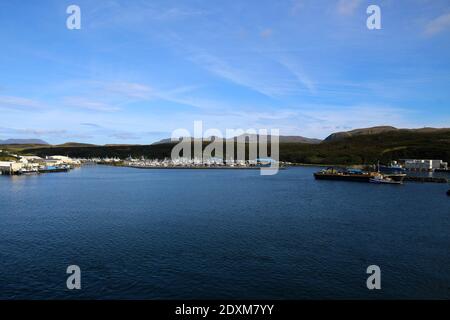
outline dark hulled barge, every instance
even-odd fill
[[[384,175],[378,172],[368,172],[360,170],[354,169],[344,169],[328,168],[315,173],[314,174],[315,179],[320,180],[338,180],[343,181],[364,182],[368,183],[377,179],[379,180],[381,178],[388,179],[397,182],[402,182],[406,175],[404,174],[392,174]]]
[[[332,168],[328,168],[315,173],[314,174],[315,179],[320,180],[340,180],[344,181],[365,182],[369,182],[371,178],[375,178],[375,175],[357,170],[343,170]]]

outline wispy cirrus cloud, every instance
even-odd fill
[[[286,62],[284,64],[279,56],[284,51],[272,50],[267,50],[263,47],[257,49],[253,48],[246,48],[244,43],[242,50],[232,50],[229,52],[221,50],[212,50],[207,46],[193,44],[182,36],[172,34],[165,40],[189,61],[219,78],[226,80],[235,85],[246,88],[270,98],[276,98],[284,96],[294,95],[305,92],[305,87],[309,93],[315,92],[315,85],[311,77],[304,72],[298,63],[292,62],[299,59],[291,59],[290,63]],[[274,32],[272,28],[266,28],[259,32],[259,38],[271,38]]]
[[[119,107],[102,102],[101,101],[91,100],[81,97],[66,97],[63,99],[65,105],[70,107],[83,109],[92,111],[103,112],[114,112],[122,110]]]
[[[67,130],[61,129],[57,130],[47,129],[43,129],[21,128],[16,128],[0,127],[0,132],[4,134],[19,135],[23,135],[44,136],[54,136],[65,135],[67,132]]]
[[[102,128],[102,126],[94,123],[80,123],[81,126],[92,128]]]
[[[213,74],[229,81],[237,85],[248,88],[268,97],[275,98],[281,96],[291,95],[299,92],[299,81],[309,89],[312,89],[312,82],[297,69],[294,73],[292,67],[287,68],[290,74],[286,74],[286,70],[284,71],[280,67],[280,63],[275,59],[264,57],[258,58],[266,61],[264,62],[271,66],[259,69],[252,67],[252,64],[240,62],[239,61],[232,64],[223,59],[205,52],[194,54],[190,57],[191,61],[201,66]]]
[[[69,129],[66,134],[83,133],[96,136],[92,142],[133,141],[132,136],[144,136],[147,130],[164,131],[191,124],[193,120],[204,119],[214,127],[264,127],[280,127],[284,133],[321,136],[329,130],[381,124],[388,119],[388,124],[399,125],[411,119],[432,126],[448,118],[448,79],[440,76],[446,72],[448,13],[447,0],[418,0],[407,9],[391,0],[379,1],[389,9],[390,34],[371,33],[368,42],[364,21],[366,0],[341,0],[319,1],[307,0],[223,2],[189,0],[183,1],[107,0],[83,4],[83,38],[74,37],[64,46],[32,41],[33,34],[24,32],[17,38],[5,29],[3,34],[11,42],[1,52],[0,66],[4,87],[0,87],[0,125],[19,124],[24,128],[35,128],[37,134],[46,134],[40,129]],[[420,37],[413,33],[403,33],[416,20],[425,36],[444,35],[435,39],[424,55]],[[44,30],[56,44],[68,41],[66,35],[50,28]],[[26,9],[4,17],[12,27],[21,20],[16,17],[33,11]],[[419,112],[413,116],[405,112],[382,107],[386,105],[402,105]],[[64,139],[64,133],[54,134],[55,142]],[[353,107],[369,102],[374,108]],[[425,77],[432,79],[419,83],[409,83]],[[46,12],[46,4],[35,8]],[[60,22],[52,20],[49,26]]]
[[[121,82],[117,82],[105,83],[102,87],[106,92],[114,95],[118,95],[122,97],[122,105],[137,101],[146,102],[154,100],[160,100],[189,106],[197,108],[206,109],[213,107],[213,105],[208,105],[208,103],[202,100],[192,99],[190,94],[199,88],[193,85],[187,86],[182,86],[163,89],[154,87],[154,86],[142,83],[130,82],[123,81]]]
[[[30,128],[18,128],[0,127],[0,134],[4,135],[6,139],[7,138],[28,138],[32,137],[37,138],[41,138],[46,140],[61,139],[89,139],[93,137],[92,135],[75,132],[70,130],[62,129],[52,129]]]
[[[337,12],[342,15],[352,15],[359,7],[361,3],[361,0],[339,0],[337,4]]]
[[[278,60],[279,63],[295,76],[295,78],[309,90],[309,92],[315,94],[317,91],[316,86],[312,79],[305,73],[303,69],[295,60],[287,58],[288,57],[283,57]]]
[[[255,81],[240,69],[233,67],[223,60],[217,57],[205,52],[198,52],[200,53],[193,54],[190,58],[190,60],[206,69],[212,73],[231,82],[242,86],[247,87],[260,93],[264,95],[272,96],[280,92],[276,88],[267,86],[260,82]]]
[[[108,136],[119,140],[138,140],[143,137],[135,133],[129,132],[116,132],[111,134]]]
[[[292,15],[296,15],[303,9],[305,4],[305,0],[293,0],[291,5],[290,12]]]
[[[148,99],[155,95],[156,93],[154,89],[147,85],[139,83],[121,81],[123,82],[108,82],[103,84],[102,86],[105,91],[109,92],[114,94],[121,95],[127,98],[140,99]]]
[[[0,108],[9,109],[37,109],[45,107],[45,104],[37,100],[22,97],[14,96],[0,96]]]
[[[191,8],[183,5],[169,6],[165,3],[159,4],[155,2],[143,1],[134,2],[130,1],[123,2],[117,1],[104,1],[97,4],[88,14],[91,18],[89,21],[89,27],[111,27],[119,25],[127,27],[131,27],[150,23],[154,25],[161,23],[168,23],[197,18],[210,14],[211,12],[206,10]]]
[[[208,12],[204,10],[196,10],[187,8],[177,7],[173,7],[164,10],[155,16],[156,19],[161,20],[177,20],[181,19],[190,18],[206,15],[208,14]]]
[[[424,34],[428,36],[432,36],[445,31],[445,30],[450,29],[450,11],[449,13],[441,15],[442,16],[437,17],[429,22],[425,27]]]

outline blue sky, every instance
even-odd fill
[[[192,130],[194,120],[202,120],[205,128],[231,129],[278,128],[282,134],[322,138],[333,132],[378,125],[393,125],[399,127],[450,127],[450,2],[446,0],[276,0],[215,1],[197,0],[170,1],[127,0],[71,1],[56,0],[52,1],[3,1],[0,10],[0,138],[40,138],[54,144],[70,141],[97,143],[149,143],[169,136],[177,127]],[[382,30],[368,30],[366,26],[368,4],[380,5],[382,15]],[[76,3],[81,9],[81,30],[67,30],[66,25],[66,7]]]

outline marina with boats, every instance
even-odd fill
[[[372,172],[364,171],[359,169],[337,168],[327,168],[313,174],[316,180],[338,180],[345,181],[362,182],[382,184],[402,184],[407,174],[402,173],[390,174],[383,174],[379,172]]]
[[[433,175],[434,172],[439,173],[445,173],[449,172],[447,163],[440,160],[425,160],[409,159],[407,160],[395,161],[386,166],[379,163],[374,167],[370,167],[365,170],[361,169],[348,168],[330,167],[313,174],[316,180],[338,180],[345,181],[364,182],[380,184],[391,184],[398,185],[403,184],[404,181],[415,182],[448,183],[448,178]]]
[[[32,175],[46,173],[66,172],[75,167],[81,166],[82,162],[79,160],[64,156],[51,156],[44,158],[33,156],[23,156],[13,155],[18,160],[12,161],[13,160],[5,161],[0,161],[0,175]]]
[[[0,174],[7,175],[30,175],[48,173],[67,172],[73,168],[89,164],[95,164],[145,169],[256,169],[272,165],[274,160],[268,158],[256,159],[252,161],[224,161],[218,158],[202,159],[178,159],[174,160],[168,159],[161,160],[155,159],[137,159],[130,157],[126,159],[112,158],[73,159],[69,157],[56,155],[43,158],[31,155],[13,155],[17,161],[0,161]],[[341,167],[337,166],[326,168],[314,173],[314,179],[319,180],[332,180],[394,185],[401,185],[405,182],[440,183],[449,183],[446,173],[450,172],[447,163],[440,160],[424,160],[410,159],[395,161],[386,165],[378,164],[371,166]],[[294,164],[286,162],[278,162],[279,169],[285,169]]]
[[[379,164],[377,171],[364,171],[359,169],[337,168],[330,167],[314,173],[315,180],[335,180],[344,181],[361,182],[378,184],[397,185],[401,185],[406,181],[410,182],[433,183],[440,183],[445,184],[449,183],[449,179],[442,177],[407,175],[406,170],[383,170],[391,173],[382,173]],[[450,197],[450,189],[445,193]]]

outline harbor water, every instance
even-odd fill
[[[147,170],[101,166],[86,166],[69,172],[28,176],[0,176],[0,299],[282,299],[450,299],[450,200],[446,193],[449,185],[429,183],[408,183],[398,186],[315,180],[312,173],[319,169],[311,167],[288,168],[273,176],[260,176],[259,170],[167,170],[161,169]],[[66,285],[66,267],[77,264],[81,269],[81,290],[67,290]],[[375,264],[381,268],[381,290],[368,290],[366,268]]]

